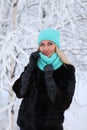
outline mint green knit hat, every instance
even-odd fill
[[[40,46],[41,41],[47,40],[51,41],[55,44],[56,44],[57,47],[60,48],[60,32],[57,30],[50,28],[45,28],[47,29],[43,29],[40,33],[38,37],[38,46]]]

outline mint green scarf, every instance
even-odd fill
[[[40,52],[39,55],[40,53],[40,58],[38,60],[37,64],[39,68],[39,69],[44,71],[44,67],[47,65],[52,64],[54,69],[55,70],[59,68],[62,64],[62,62],[58,56],[57,53],[53,53],[51,57],[48,57],[43,54]]]

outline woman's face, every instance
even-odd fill
[[[53,42],[46,40],[44,42],[43,40],[40,44],[39,50],[45,55],[49,57],[56,51],[56,46]]]

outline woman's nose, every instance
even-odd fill
[[[44,50],[48,50],[49,49],[47,45],[46,47],[45,45]]]

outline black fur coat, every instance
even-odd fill
[[[71,104],[74,93],[75,87],[75,69],[73,65],[65,64],[58,68],[58,69],[53,71],[53,78],[57,87],[57,91],[54,103],[53,104],[48,95],[45,79],[45,72],[40,70],[37,68],[33,70],[30,76],[30,77],[27,78],[27,75],[26,77],[22,79],[22,76],[25,72],[26,68],[19,78],[19,79],[16,80],[13,86],[13,89],[16,94],[17,97],[19,98],[23,98],[19,109],[18,118],[17,122],[19,126],[24,128],[24,130],[63,130],[62,125],[62,124],[64,120],[64,111],[69,108],[70,104]],[[24,83],[22,83],[22,80],[26,82]],[[26,81],[25,80],[26,78]]]

